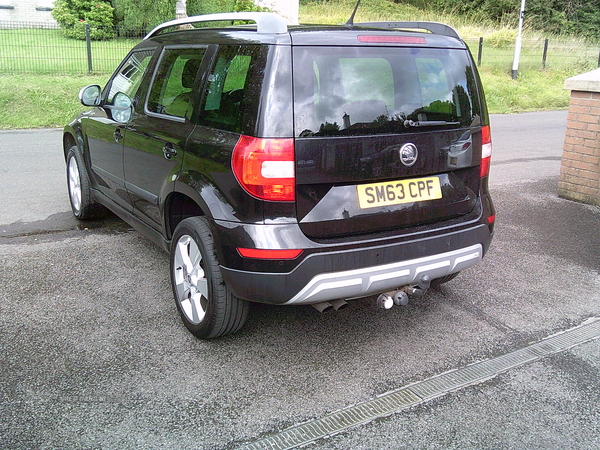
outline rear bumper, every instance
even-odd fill
[[[483,248],[481,244],[441,254],[379,266],[374,266],[348,271],[320,274],[312,278],[305,287],[285,304],[311,304],[341,298],[347,299],[366,296],[391,290],[402,286],[419,283],[424,276],[434,279],[469,268],[481,260],[483,256]]]
[[[300,231],[294,232],[295,225],[282,225],[281,229],[271,235],[285,236],[286,248],[301,248],[306,250],[298,260],[282,262],[276,261],[261,262],[253,268],[221,265],[224,280],[232,292],[240,298],[256,302],[274,304],[312,304],[330,300],[356,298],[388,291],[409,284],[418,284],[423,276],[427,275],[432,279],[437,278],[466,269],[481,261],[492,239],[492,234],[488,225],[480,222],[468,227],[463,227],[459,230],[421,237],[388,239],[381,241],[366,241],[343,245],[318,244],[307,239]],[[239,228],[246,236],[239,245],[232,242],[231,227],[227,226],[230,255],[236,245],[242,247],[247,245],[248,232],[252,233],[253,228],[266,225],[252,225]],[[215,221],[215,238],[219,240],[221,226]],[[276,243],[280,239],[273,239],[270,243]]]

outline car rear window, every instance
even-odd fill
[[[429,130],[433,127],[452,128],[470,126],[480,119],[480,110],[474,72],[467,51],[456,49],[439,49],[372,47],[294,47],[294,78],[295,132],[298,137],[397,133]]]

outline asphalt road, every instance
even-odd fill
[[[343,311],[321,315],[310,307],[256,307],[242,332],[214,341],[196,340],[181,324],[170,292],[167,255],[115,217],[100,223],[79,224],[70,216],[59,130],[0,132],[0,449],[66,448],[87,449],[234,449],[328,415],[456,369],[465,371],[474,363],[502,358],[550,336],[600,318],[600,209],[558,198],[555,193],[567,112],[548,112],[492,117],[494,149],[490,187],[498,210],[496,236],[484,262],[404,308],[378,309],[373,298],[354,301]],[[432,448],[443,449],[600,448],[600,342],[594,337],[569,348],[561,349],[468,385],[307,444],[307,448],[346,449]]]

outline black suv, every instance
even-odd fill
[[[111,210],[170,253],[173,292],[185,326],[198,337],[214,337],[239,330],[247,318],[250,302],[293,305],[312,304],[320,310],[345,307],[345,300],[377,294],[383,308],[406,303],[407,294],[421,293],[430,286],[440,284],[481,260],[492,239],[495,215],[488,188],[491,147],[489,120],[479,77],[467,46],[452,28],[438,23],[412,22],[346,24],[339,26],[288,26],[282,18],[272,13],[231,13],[181,19],[160,25],[129,53],[104,88],[89,85],[80,92],[81,103],[94,108],[78,116],[64,130],[64,145],[70,201],[77,219],[96,218]]]

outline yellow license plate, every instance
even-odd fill
[[[439,177],[429,177],[425,178],[401,180],[395,181],[362,185],[357,186],[357,190],[359,205],[361,209],[394,205],[423,201],[433,200],[442,198],[442,194]]]

